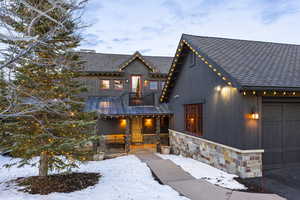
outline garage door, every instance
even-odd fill
[[[263,157],[263,164],[265,169],[272,168],[278,168],[296,165],[300,164],[300,103],[263,103],[262,128],[262,145],[265,150]]]

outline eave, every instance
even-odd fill
[[[120,76],[124,75],[124,72],[116,71],[85,71],[87,72],[82,72],[82,75],[87,76]]]

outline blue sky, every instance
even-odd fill
[[[104,53],[114,53],[131,54],[137,50],[146,55],[152,55],[173,56],[182,33],[206,36],[222,37],[253,40],[300,44],[300,0],[185,0],[90,0],[83,16],[83,21],[91,26],[83,31],[82,35],[84,39],[80,48],[85,49],[92,49]]]

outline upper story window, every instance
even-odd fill
[[[111,102],[107,101],[102,101],[99,103],[99,107],[102,108],[110,108],[111,106]]]
[[[114,80],[114,89],[118,90],[122,90],[124,86],[123,81],[124,80]]]
[[[101,80],[100,84],[100,88],[103,89],[110,89],[110,81],[108,80]]]
[[[158,88],[158,81],[150,81],[149,84],[149,88],[152,90],[157,90]]]
[[[194,134],[198,136],[202,136],[203,134],[203,130],[202,132],[203,126],[203,115],[202,117],[203,111],[203,104],[186,104],[185,106],[184,104],[185,118],[185,130]]]

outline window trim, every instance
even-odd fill
[[[100,82],[100,89],[103,90],[107,90],[111,89],[111,81],[108,79],[101,79]],[[102,87],[103,83],[103,81],[108,81],[108,88],[104,88]]]
[[[198,103],[196,104],[184,104],[184,129],[189,133],[196,136],[203,136],[203,103]],[[190,126],[191,126],[188,121],[188,118],[194,119],[195,125],[194,123],[194,127],[191,128]],[[188,117],[188,115],[192,115],[192,118],[190,117]],[[195,111],[196,110],[198,111]]]
[[[160,81],[160,87],[162,91],[166,83],[166,81]]]

